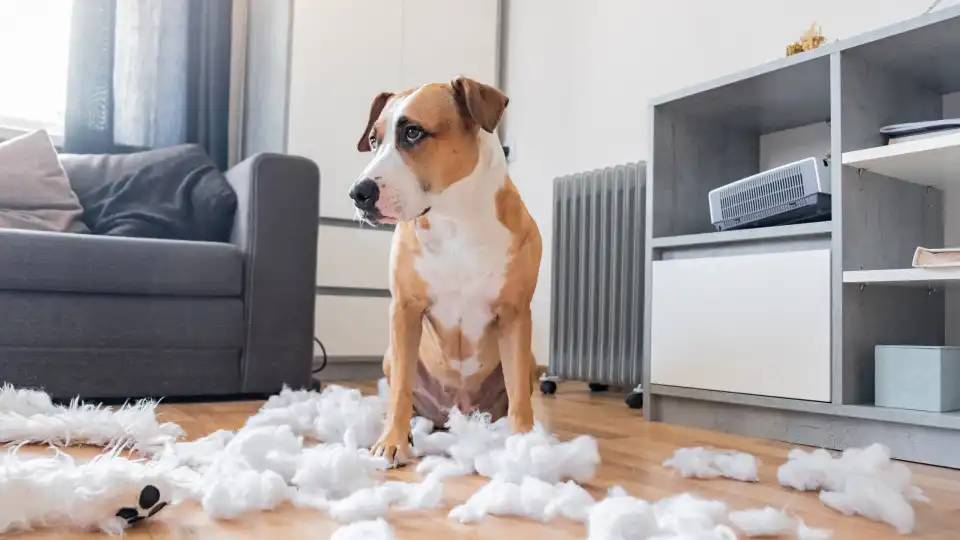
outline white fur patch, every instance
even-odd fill
[[[462,360],[451,360],[451,366],[459,372],[463,378],[467,378],[479,372],[481,365],[478,359],[474,357],[472,357]]]
[[[491,305],[501,294],[512,241],[512,234],[497,218],[496,193],[505,184],[506,168],[497,136],[481,131],[479,135],[480,150],[477,167],[471,174],[449,187],[442,193],[433,197],[429,229],[416,230],[422,250],[414,266],[425,283],[432,303],[430,313],[447,331],[459,327],[463,337],[475,346],[494,317]],[[481,369],[479,363],[469,367],[466,359],[460,365],[461,373]]]

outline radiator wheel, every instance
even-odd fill
[[[634,409],[641,409],[643,406],[643,393],[631,393],[626,397],[625,402],[629,408]]]
[[[557,390],[557,386],[556,382],[549,380],[542,380],[540,383],[540,390],[542,394],[547,395],[554,395]]]
[[[596,393],[609,391],[609,385],[604,384],[600,383],[591,382],[588,386],[590,391]]]

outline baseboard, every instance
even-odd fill
[[[327,366],[322,371],[314,376],[321,380],[340,381],[361,381],[378,380],[383,377],[382,357],[373,357],[359,356],[355,357],[329,357]],[[536,369],[537,377],[543,377],[547,372],[547,367],[538,365]],[[322,363],[322,357],[317,357],[314,361],[314,369],[319,368]]]
[[[382,357],[376,356],[333,356],[328,358],[327,366],[320,372],[313,376],[322,381],[369,381],[380,380],[383,376]],[[322,366],[322,357],[314,357],[314,370]]]

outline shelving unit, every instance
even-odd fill
[[[823,236],[829,236],[833,225],[829,222],[816,222],[811,223],[728,231],[654,238],[650,241],[655,249],[680,248],[698,246],[704,246],[757,241],[781,238],[797,238]]]
[[[947,286],[960,283],[960,268],[939,268],[935,269],[916,268],[889,269],[853,271],[843,271],[843,282],[856,284],[911,287],[926,287]]]
[[[943,189],[960,186],[960,133],[946,135],[847,152],[842,155],[842,164],[854,167],[892,178]]]
[[[878,129],[893,123],[960,117],[960,5],[676,92],[651,102],[652,136],[648,175],[644,348],[645,415],[649,420],[677,423],[836,449],[882,442],[900,459],[960,468],[960,412],[934,413],[874,407],[874,349],[876,345],[960,345],[960,269],[920,269],[910,267],[915,248],[960,247],[960,135],[955,134],[889,145]],[[832,221],[719,233],[710,228],[707,193],[718,186],[799,158],[833,156],[830,165]]]

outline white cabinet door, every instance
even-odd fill
[[[831,315],[830,250],[808,250],[765,254],[655,261],[652,268],[651,382],[655,384],[818,401],[829,401],[831,397],[830,326]]]

